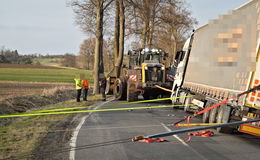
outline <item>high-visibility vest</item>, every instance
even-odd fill
[[[77,89],[82,89],[81,79],[76,78],[74,79],[76,83],[76,89],[79,90]]]
[[[88,89],[89,86],[88,81],[89,80],[83,79],[82,82],[82,88],[84,89]]]

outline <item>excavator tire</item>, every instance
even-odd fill
[[[116,100],[125,100],[126,98],[126,84],[123,78],[120,78],[116,79],[116,80],[114,84],[114,96]]]
[[[113,94],[113,91],[110,91],[110,77],[108,78],[107,79],[105,93],[106,95],[110,95]]]
[[[128,83],[127,86],[127,101],[130,102],[137,101],[138,99],[138,91],[135,90],[135,85],[130,83]]]

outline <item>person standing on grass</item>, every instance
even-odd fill
[[[82,83],[83,95],[83,101],[87,101],[87,96],[88,92],[89,84],[87,79],[82,79]]]
[[[79,102],[80,102],[81,93],[82,87],[81,79],[79,78],[75,78],[74,81],[75,79],[76,87],[76,95],[77,93],[76,101]]]

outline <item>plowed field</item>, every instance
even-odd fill
[[[0,81],[0,100],[3,99],[7,98],[5,97],[16,96],[29,95],[40,94],[42,93],[44,89],[48,89],[58,87],[73,88],[73,84],[65,83],[54,83],[36,82],[20,82],[4,81]]]

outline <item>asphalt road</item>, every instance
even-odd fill
[[[214,129],[215,135],[207,138],[199,137],[192,137],[191,142],[185,144],[184,140],[187,138],[187,134],[182,134],[175,136],[166,137],[164,138],[170,142],[154,143],[149,143],[133,142],[126,140],[138,135],[148,135],[178,129],[169,125],[188,115],[183,110],[177,109],[168,108],[164,109],[150,109],[121,111],[99,112],[92,113],[86,120],[79,131],[76,142],[77,149],[74,156],[76,160],[114,160],[137,159],[143,160],[174,159],[181,160],[185,159],[190,160],[215,160],[227,160],[259,160],[260,156],[260,137],[257,137],[239,133],[235,134],[223,134],[217,133]],[[114,108],[137,107],[165,105],[169,105],[170,104],[148,103],[141,104],[130,104],[106,106],[102,106],[99,108]],[[200,117],[192,119],[192,123],[201,122]],[[114,101],[107,104],[117,103],[120,101]]]

